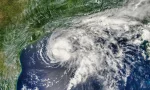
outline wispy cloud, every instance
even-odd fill
[[[83,83],[90,77],[95,77],[100,81],[104,81],[101,83],[104,87],[103,90],[118,90],[118,81],[123,81],[122,87],[126,85],[127,78],[130,74],[131,68],[138,62],[141,60],[136,60],[136,55],[138,54],[132,55],[126,52],[136,50],[140,53],[142,52],[140,48],[138,51],[136,47],[144,40],[149,40],[150,32],[149,34],[149,29],[147,25],[148,24],[144,22],[146,19],[147,23],[150,19],[150,0],[131,0],[128,4],[121,8],[113,9],[83,17],[73,20],[73,25],[68,28],[62,28],[58,31],[56,30],[52,35],[48,41],[47,50],[47,54],[53,62],[61,62],[61,65],[68,68],[76,68],[75,74],[73,78],[69,82],[67,90],[71,90],[71,88],[76,87],[78,84]],[[124,69],[125,73],[121,70]],[[131,45],[130,47],[125,45]],[[129,63],[125,63],[126,60]],[[125,57],[127,56],[131,59]]]

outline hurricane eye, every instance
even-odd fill
[[[51,43],[51,48],[47,49],[52,53],[50,54],[48,54],[50,58],[51,59],[59,62],[63,62],[69,60],[70,60],[71,56],[72,47],[68,40],[63,39],[60,39],[56,40],[52,45]]]
[[[115,55],[118,51],[118,46],[116,44],[110,43],[110,45],[108,46],[112,51]]]

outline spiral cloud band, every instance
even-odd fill
[[[132,0],[129,4],[119,9],[114,9],[94,14],[87,16],[85,16],[72,20],[73,24],[69,27],[56,29],[49,39],[47,45],[47,54],[51,61],[51,63],[55,63],[59,62],[59,64],[68,68],[68,70],[71,68],[75,69],[74,75],[70,81],[67,90],[70,90],[78,85],[78,84],[83,83],[90,77],[94,77],[99,80],[104,87],[102,88],[105,90],[118,90],[119,83],[117,82],[122,81],[124,86],[126,85],[127,77],[129,76],[131,68],[133,68],[135,64],[140,63],[141,59],[136,56],[140,54],[144,56],[145,51],[139,48],[140,44],[145,40],[150,41],[150,24],[142,22],[145,20],[150,20],[150,0]]]

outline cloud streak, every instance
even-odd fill
[[[138,50],[137,47],[145,40],[150,41],[150,30],[148,24],[144,22],[146,19],[147,23],[150,19],[150,0],[132,0],[125,6],[121,8],[114,9],[108,10],[87,16],[84,16],[73,20],[69,28],[61,28],[55,31],[54,31],[52,35],[48,41],[47,48],[47,54],[51,60],[52,63],[60,62],[61,65],[67,67],[68,69],[73,68],[75,69],[75,73],[73,78],[69,82],[67,90],[71,90],[72,88],[77,86],[78,84],[86,82],[89,77],[93,77],[100,81],[103,86],[103,90],[119,90],[119,81],[123,81],[122,87],[126,85],[127,78],[130,74],[130,70],[134,67],[134,65],[141,62],[141,59],[137,59],[136,55],[144,53],[140,48]],[[132,55],[131,52],[135,53],[135,55]]]

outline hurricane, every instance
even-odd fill
[[[72,22],[69,27],[59,28],[53,31],[52,35],[47,39],[46,54],[50,60],[48,62],[55,63],[59,63],[62,67],[66,67],[68,71],[69,70],[74,70],[74,75],[69,81],[67,86],[67,90],[71,90],[77,86],[78,84],[85,83],[87,79],[93,77],[103,86],[101,90],[120,90],[119,87],[122,86],[126,86],[127,78],[130,74],[132,69],[137,67],[136,66],[144,60],[149,60],[149,58],[146,58],[145,51],[139,46],[145,41],[150,41],[150,24],[143,22],[150,19],[150,0],[131,0],[128,4],[121,8],[106,10],[106,11],[93,14],[86,16],[79,17],[72,20]],[[121,86],[119,82],[122,82]]]

